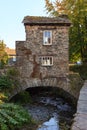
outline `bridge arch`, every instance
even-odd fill
[[[9,100],[16,95],[22,91],[23,91],[29,88],[44,87],[42,88],[46,87],[50,88],[48,87],[57,88],[58,88],[64,91],[70,95],[69,92],[69,85],[67,84],[69,84],[68,80],[64,77],[59,77],[57,78],[47,78],[42,80],[38,79],[24,79],[20,81],[21,84],[22,85],[16,88],[11,92],[9,96]]]

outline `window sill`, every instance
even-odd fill
[[[53,64],[51,65],[43,65],[42,63],[42,66],[46,67],[53,66]]]
[[[52,45],[52,43],[50,44],[45,44],[43,43],[44,46],[48,46]]]

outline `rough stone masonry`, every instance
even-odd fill
[[[54,17],[39,17],[31,16],[28,16],[24,17],[23,21],[25,28],[26,36],[26,40],[24,41],[16,41],[16,46],[17,64],[16,62],[19,71],[20,73],[20,79],[22,86],[23,89],[30,88],[28,87],[46,86],[59,87],[64,89],[67,90],[68,86],[67,75],[69,71],[68,61],[69,57],[68,53],[69,45],[69,38],[68,34],[69,28],[71,24],[68,18],[64,16]]]

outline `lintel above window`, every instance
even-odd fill
[[[43,45],[52,45],[52,31],[50,30],[47,30],[43,31]]]

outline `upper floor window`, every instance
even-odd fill
[[[46,45],[51,45],[52,43],[52,31],[46,30],[43,32],[43,44]]]

